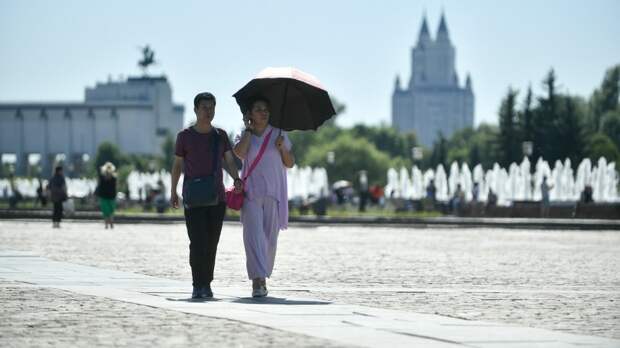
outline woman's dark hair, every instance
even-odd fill
[[[197,94],[194,99],[194,108],[198,108],[198,106],[201,100],[209,101],[213,101],[213,104],[216,105],[216,99],[214,95],[208,92],[204,92]]]
[[[265,97],[261,95],[256,95],[247,99],[245,103],[245,109],[243,113],[245,114],[249,113],[252,109],[255,103],[259,102],[260,101],[264,102],[269,107],[271,106],[269,100]]]

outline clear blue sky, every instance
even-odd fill
[[[347,105],[347,112],[338,120],[341,125],[389,123],[391,94],[396,73],[406,82],[410,73],[410,49],[415,43],[423,14],[426,9],[432,35],[435,35],[442,7],[445,12],[451,39],[457,50],[457,69],[462,81],[467,72],[471,72],[476,100],[475,122],[496,123],[498,106],[509,85],[524,91],[531,82],[535,92],[541,92],[540,81],[551,67],[555,68],[562,91],[588,96],[600,82],[607,68],[620,62],[620,0],[570,1],[465,1],[455,0],[433,1],[259,1],[37,1],[0,0],[0,101],[78,101],[83,99],[84,88],[109,77],[138,75],[139,45],[151,44],[160,63],[151,73],[165,73],[171,81],[174,100],[186,106],[186,123],[194,117],[191,102],[197,91],[212,91],[218,98],[215,123],[229,131],[241,127],[241,116],[231,95],[265,66],[295,66],[318,77],[332,94]]]

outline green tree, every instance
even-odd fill
[[[619,109],[620,85],[620,65],[616,65],[606,71],[606,73],[600,88],[595,90],[590,100],[591,120],[590,130],[595,132],[601,130],[601,121],[604,114],[610,111]]]
[[[446,164],[448,165],[455,161],[459,163],[463,163],[468,161],[469,159],[471,147],[473,146],[472,140],[475,133],[475,130],[471,128],[466,128],[455,132],[447,141],[447,153]]]
[[[126,156],[127,161],[126,165],[139,172],[150,172],[157,171],[162,169],[161,164],[161,158],[152,155],[138,154],[130,154]],[[171,168],[164,168],[169,171]]]
[[[480,154],[480,164],[486,169],[491,169],[495,163],[499,162],[498,146],[496,139],[498,138],[499,130],[498,126],[486,124],[483,123],[479,125],[473,137],[472,142],[479,148]],[[470,164],[472,167],[479,163],[475,162]]]
[[[325,124],[316,131],[312,130],[304,131],[293,131],[288,133],[290,139],[293,145],[292,150],[295,156],[297,165],[304,166],[309,165],[307,158],[307,155],[312,148],[333,140],[338,138],[344,131],[335,125],[331,124]]]
[[[554,70],[552,68],[543,81],[543,87],[546,91],[546,95],[538,98],[538,102],[539,106],[534,111],[533,123],[534,133],[533,141],[534,145],[533,152],[533,160],[542,157],[548,161],[554,161],[559,158],[557,152],[559,147],[565,139],[561,139],[555,127],[558,122],[558,95],[556,91],[556,78]]]
[[[497,146],[497,141],[499,137],[499,131],[497,126],[481,123],[476,129],[468,128],[463,129],[456,132],[447,140],[444,145],[447,149],[446,161],[442,162],[445,165],[449,165],[454,161],[461,163],[467,163],[471,168],[480,163],[484,168],[488,169],[492,167],[494,163],[499,161]],[[432,151],[428,154],[426,162],[427,166],[434,166],[438,163],[436,159],[431,160],[434,151],[436,158],[441,151],[438,147],[441,143],[437,141]]]
[[[174,155],[175,140],[171,135],[167,135],[162,145],[162,156],[160,160],[160,165],[164,170],[170,171],[174,162],[175,154]]]
[[[585,145],[583,127],[583,119],[585,116],[579,108],[579,99],[568,96],[563,96],[559,98],[560,104],[557,122],[554,128],[557,132],[559,139],[563,139],[562,144],[556,144],[557,148],[555,149],[556,159],[561,159],[569,158],[573,166],[576,166],[583,157],[583,150]],[[565,140],[570,139],[570,141]]]
[[[501,156],[500,158],[502,166],[507,167],[513,162],[519,162],[521,156],[520,145],[519,126],[516,108],[516,100],[518,92],[510,87],[507,93],[501,104],[499,112],[499,136],[498,143]]]
[[[533,105],[532,107],[533,99],[533,94],[532,90],[531,85],[528,87],[522,111],[518,113],[519,118],[520,132],[520,137],[521,141],[532,141],[534,136],[533,119]]]
[[[358,174],[360,170],[366,170],[370,184],[376,183],[382,185],[386,185],[386,174],[388,169],[394,164],[390,158],[384,153],[376,149],[375,146],[363,138],[354,138],[349,134],[345,134],[332,141],[317,145],[309,149],[307,157],[307,164],[314,167],[323,167],[327,169],[329,180],[332,182],[343,179],[355,182]],[[335,153],[335,159],[334,163],[327,163],[327,153],[331,151]]]
[[[443,134],[439,132],[437,140],[434,143],[432,152],[429,159],[429,167],[434,168],[441,164],[445,167],[447,164],[448,150],[448,146],[447,141]]]
[[[620,149],[620,109],[619,109],[605,113],[601,120],[601,132],[607,135],[615,144],[618,149]]]
[[[414,133],[408,133],[402,134],[393,128],[385,125],[377,126],[356,125],[351,130],[352,137],[361,137],[365,138],[374,145],[377,149],[386,153],[393,158],[401,157],[404,160],[411,162],[412,152],[412,148],[417,146],[417,140]]]
[[[603,157],[609,162],[613,161],[616,162],[616,168],[620,167],[620,152],[614,143],[609,137],[604,134],[600,133],[596,133],[590,138],[585,151],[588,158],[595,162],[601,157]]]
[[[127,160],[125,156],[121,153],[119,148],[115,144],[108,142],[102,142],[99,146],[96,153],[94,162],[93,163],[95,172],[99,174],[99,169],[104,163],[109,162],[113,163],[117,168],[121,167],[123,165],[127,164]]]

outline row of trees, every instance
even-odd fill
[[[525,155],[523,143],[532,143],[530,158],[535,161],[541,156],[549,161],[569,159],[575,167],[585,157],[595,160],[602,156],[620,165],[620,65],[608,69],[600,87],[595,90],[589,99],[559,92],[555,71],[551,70],[542,81],[544,94],[535,96],[530,85],[520,101],[520,91],[510,88],[501,102],[498,113],[499,120],[498,125],[482,124],[475,128],[462,129],[448,138],[441,135],[430,149],[423,149],[423,158],[414,163],[423,169],[433,168],[440,164],[447,166],[453,162],[467,163],[471,166],[480,164],[486,169],[491,168],[496,162],[503,166],[522,160]],[[326,167],[331,181],[343,179],[355,182],[360,170],[366,170],[370,184],[386,184],[386,170],[391,167],[410,167],[414,164],[412,149],[419,145],[414,133],[402,134],[387,125],[373,126],[359,125],[349,128],[338,127],[332,118],[317,131],[295,131],[288,133],[293,143],[298,165]],[[106,161],[111,161],[119,167],[121,177],[133,169],[140,171],[148,171],[172,168],[174,142],[170,136],[162,145],[162,156],[123,156],[115,145],[107,143],[101,145],[94,161],[94,169],[98,168]],[[344,105],[334,100],[336,112],[341,114],[345,109]]]
[[[323,167],[327,169],[331,181],[343,179],[355,182],[360,170],[366,170],[370,184],[386,184],[386,171],[391,167],[412,166],[412,148],[418,144],[414,134],[400,134],[391,127],[384,125],[375,127],[363,125],[357,125],[351,128],[340,128],[332,123],[321,126],[318,131],[292,131],[289,135],[294,145],[294,151],[298,165],[302,166]]]
[[[499,112],[499,135],[498,139],[499,155],[499,162],[504,165],[518,161],[525,155],[521,143],[530,141],[533,145],[532,158],[542,157],[552,161],[568,158],[574,163],[586,157],[596,158],[603,156],[611,160],[618,160],[618,148],[620,144],[620,111],[619,102],[620,64],[608,70],[600,88],[596,89],[588,101],[581,97],[558,92],[556,74],[552,69],[543,80],[544,95],[534,97],[530,86],[527,91],[522,105],[519,109],[517,99],[519,92],[510,87],[501,104]]]
[[[531,86],[527,88],[523,98],[519,101],[520,91],[510,87],[501,102],[498,113],[498,125],[482,124],[475,128],[462,129],[446,139],[441,133],[431,149],[423,149],[423,159],[414,163],[424,169],[435,167],[439,164],[446,166],[455,161],[472,165],[480,164],[486,169],[491,168],[495,162],[506,167],[513,162],[519,163],[527,154],[534,161],[541,157],[549,161],[570,159],[574,167],[584,158],[590,158],[595,161],[602,156],[620,165],[620,107],[619,100],[620,82],[620,65],[609,68],[600,87],[595,90],[589,99],[560,92],[554,70],[550,70],[542,82],[544,94],[538,96],[533,94]],[[317,132],[291,132],[290,136],[298,151],[294,151],[300,165],[327,167],[331,180],[345,179],[354,181],[359,170],[367,170],[371,183],[385,184],[385,173],[389,167],[409,167],[413,164],[412,148],[418,145],[414,134],[401,134],[386,125],[372,127],[359,125],[349,128],[338,128],[333,121],[321,127]],[[531,153],[524,153],[524,143],[531,143]],[[337,102],[337,109],[341,111],[345,108]]]
[[[519,162],[528,154],[533,161],[541,157],[549,161],[562,160],[569,158],[575,167],[584,157],[596,160],[602,156],[620,165],[620,105],[619,101],[620,81],[620,65],[611,68],[607,71],[600,87],[595,90],[589,99],[564,93],[558,91],[557,76],[552,69],[542,81],[544,93],[539,96],[533,94],[531,86],[527,88],[523,98],[519,100],[520,91],[513,88],[509,88],[499,107],[498,115],[499,119],[498,126],[482,124],[475,129],[465,129],[458,132],[448,139],[440,136],[430,152],[432,165],[448,164],[454,161],[476,164],[480,163],[487,169],[496,162],[506,167],[513,162]],[[524,152],[524,143],[532,144],[531,153]]]
[[[125,154],[121,152],[117,145],[109,142],[104,142],[100,144],[92,164],[88,170],[87,176],[93,177],[97,176],[102,165],[107,162],[113,163],[117,168],[117,172],[119,179],[119,189],[124,190],[126,183],[126,179],[130,172],[134,170],[141,172],[151,172],[158,171],[162,169],[168,171],[171,169],[174,158],[174,139],[169,135],[162,144],[162,151],[160,156],[145,155],[129,154]]]

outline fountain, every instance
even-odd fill
[[[318,197],[329,197],[330,189],[326,170],[322,168],[299,167],[295,166],[287,171],[288,185],[288,195],[289,199],[297,198],[306,199],[311,196]],[[127,178],[130,200],[145,200],[148,189],[154,189],[162,185],[167,199],[169,198],[171,174],[165,171],[146,173],[132,171]],[[76,198],[82,198],[93,194],[97,185],[97,180],[89,178],[67,178],[68,196]],[[24,197],[29,198],[36,197],[36,191],[39,185],[37,179],[21,178],[15,178],[15,186]],[[12,195],[10,181],[6,179],[0,179],[0,198],[6,198]],[[224,174],[224,187],[229,187],[233,185],[233,181],[228,174]],[[181,196],[182,188],[183,176],[182,175],[176,190]],[[47,186],[47,180],[42,180],[43,185]]]
[[[460,166],[455,162],[450,165],[449,176],[442,165],[438,165],[436,169],[428,169],[423,173],[416,165],[409,171],[403,167],[399,171],[391,167],[387,173],[387,184],[384,190],[389,197],[391,192],[393,197],[418,200],[425,197],[425,187],[429,184],[430,180],[434,180],[436,188],[436,199],[440,201],[447,201],[451,198],[459,184],[464,192],[466,201],[471,201],[473,184],[477,182],[479,186],[479,201],[486,201],[489,191],[492,190],[498,195],[498,205],[508,205],[514,201],[541,200],[542,196],[540,187],[545,175],[552,188],[550,192],[550,200],[557,202],[577,201],[586,185],[591,185],[593,189],[593,197],[596,202],[620,202],[618,191],[619,175],[615,168],[615,162],[607,163],[606,158],[600,158],[594,167],[589,159],[582,160],[574,173],[570,160],[556,161],[552,170],[547,161],[540,159],[536,162],[535,169],[531,174],[531,165],[528,159],[524,158],[520,164],[513,163],[506,169],[500,167],[497,163],[490,169],[485,172],[480,164],[474,166],[473,173],[465,162]]]

